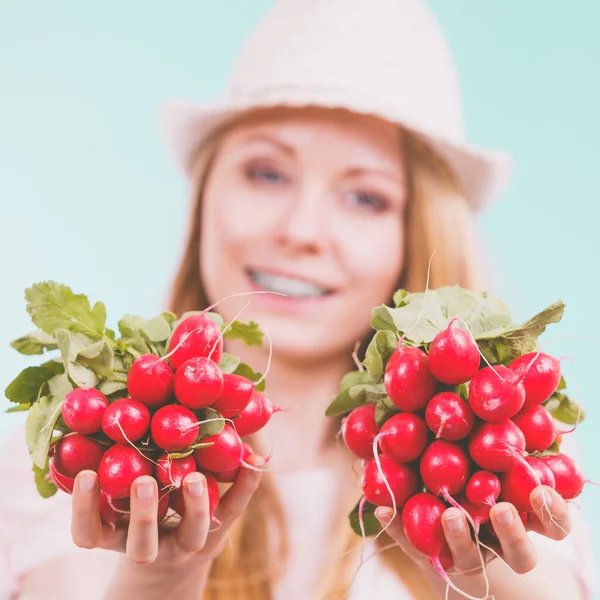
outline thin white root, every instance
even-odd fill
[[[157,466],[161,466],[159,464],[147,456],[138,448],[133,444],[125,433],[120,423],[118,417],[115,421],[120,431],[124,438],[127,442],[130,445],[145,459]]]
[[[214,352],[223,338],[225,333],[239,317],[245,309],[249,306],[251,301],[248,301],[238,312],[234,317],[221,331],[219,335],[207,357],[210,360]]]
[[[269,352],[267,364],[265,371],[261,377],[254,384],[254,388],[258,387],[266,378],[271,367],[271,365],[273,350],[272,340],[267,330],[265,333],[269,342]]]

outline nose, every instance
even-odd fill
[[[277,225],[276,239],[279,246],[288,250],[313,254],[318,253],[326,241],[325,234],[327,220],[325,216],[326,196],[323,189],[312,186],[300,189],[290,200],[287,208]]]

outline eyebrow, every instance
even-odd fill
[[[345,176],[350,176],[355,177],[367,174],[375,174],[383,177],[396,183],[400,183],[404,184],[405,179],[403,171],[399,173],[390,170],[359,166],[355,166],[347,169],[344,173]],[[296,155],[294,148],[278,138],[265,134],[255,133],[250,135],[243,140],[243,144],[260,143],[267,143],[278,148],[287,155],[292,157]]]

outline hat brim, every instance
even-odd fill
[[[423,139],[451,167],[461,183],[464,192],[473,209],[478,212],[490,206],[498,199],[510,180],[513,169],[513,159],[504,151],[487,149],[457,140],[442,137],[385,111],[364,110],[338,103],[311,101],[281,101],[222,103],[205,103],[174,99],[165,104],[161,112],[161,127],[169,150],[175,162],[187,176],[191,175],[194,158],[198,151],[215,130],[249,111],[283,105],[292,107],[317,106],[332,108],[345,108],[354,112],[374,115],[404,127]]]

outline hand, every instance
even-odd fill
[[[139,477],[132,485],[129,520],[125,527],[103,524],[100,517],[100,492],[96,472],[83,470],[76,478],[72,501],[72,537],[76,545],[83,548],[103,548],[123,552],[131,562],[138,564],[159,563],[164,566],[182,565],[192,558],[209,561],[218,555],[225,543],[228,530],[245,509],[258,486],[260,473],[243,467],[234,485],[221,498],[214,516],[222,523],[216,530],[211,531],[208,496],[205,477],[199,473],[189,473],[183,481],[183,493],[185,505],[185,514],[176,528],[160,528],[157,523],[158,505],[158,487],[155,479],[147,476]],[[255,457],[247,460],[258,467],[262,459]]]
[[[525,574],[536,567],[536,556],[532,543],[527,534],[527,530],[514,506],[508,503],[500,502],[491,508],[490,519],[500,547],[496,549],[512,570],[519,574]],[[566,537],[571,530],[572,525],[567,503],[556,491],[546,486],[540,486],[533,490],[530,497],[535,513],[528,513],[527,528],[554,540],[560,540]],[[453,506],[445,511],[442,518],[442,524],[446,540],[451,552],[453,561],[453,571],[457,573],[474,574],[481,572],[482,562],[475,543],[472,539],[468,522],[463,512]],[[386,530],[389,536],[420,564],[433,572],[428,559],[414,549],[405,537],[400,513],[389,524]],[[379,507],[375,512],[383,527],[386,523],[385,518],[380,518],[380,514],[391,516],[391,509]],[[543,507],[542,492],[548,494],[547,507]],[[491,557],[491,553],[481,550],[486,563]]]

